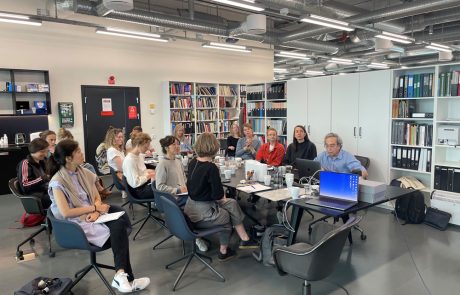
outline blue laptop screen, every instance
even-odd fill
[[[355,174],[340,173],[327,171],[320,171],[320,195],[323,196],[350,201],[358,201],[359,180],[359,176]]]

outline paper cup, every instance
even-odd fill
[[[230,180],[231,178],[232,171],[230,170],[225,170],[224,172],[225,178],[226,180]]]
[[[289,187],[288,189],[292,198],[292,199],[296,199],[299,198],[300,188],[298,187]]]
[[[264,183],[266,186],[270,186],[271,182],[271,175],[265,175],[264,178]]]
[[[225,166],[221,166],[219,167],[220,171],[220,174],[224,174],[224,173],[226,169],[226,167]]]

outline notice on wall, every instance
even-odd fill
[[[73,103],[69,102],[59,102],[58,105],[59,117],[60,127],[63,128],[70,128],[74,127],[74,116]]]
[[[114,112],[112,110],[112,99],[110,98],[102,98],[101,103],[102,101],[102,107],[101,116],[114,116]]]
[[[128,106],[128,119],[136,119],[138,118],[137,113],[137,107],[135,106]]]

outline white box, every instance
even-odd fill
[[[359,181],[359,194],[358,198],[360,202],[361,201],[369,203],[373,203],[381,201],[385,199],[386,195],[386,190],[387,186],[385,183],[374,181],[367,180],[360,178]]]

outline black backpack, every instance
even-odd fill
[[[395,213],[398,218],[406,222],[403,224],[411,223],[415,224],[419,224],[423,222],[425,218],[425,212],[426,208],[425,201],[423,194],[419,191],[414,191],[410,196],[398,198],[395,204]],[[401,187],[401,182],[394,178],[389,185]]]

